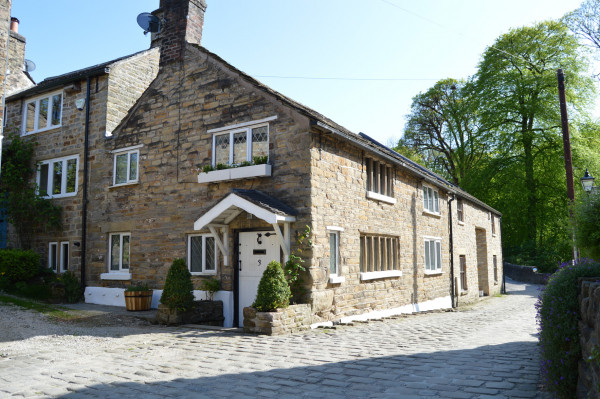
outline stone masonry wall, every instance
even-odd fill
[[[32,248],[40,254],[44,265],[48,264],[49,242],[69,242],[69,269],[79,274],[81,262],[82,220],[82,211],[84,156],[85,109],[79,111],[75,105],[75,100],[86,98],[86,80],[82,80],[73,85],[74,89],[65,90],[62,86],[41,95],[59,92],[63,94],[62,117],[61,126],[56,128],[24,136],[25,140],[32,140],[36,142],[33,163],[74,155],[78,156],[77,190],[76,195],[62,198],[55,198],[51,201],[62,208],[62,228],[58,231],[43,231],[37,232]],[[105,142],[105,135],[107,124],[107,108],[115,108],[108,98],[109,81],[120,79],[124,74],[117,71],[114,75],[110,74],[91,78],[89,138],[90,150]],[[21,133],[22,111],[26,99],[17,99],[7,104],[7,132]],[[146,53],[146,58],[137,56],[136,60],[142,64],[142,71],[147,71],[148,58],[156,63],[156,56],[152,57],[152,53]],[[97,155],[90,151],[90,172],[92,174]],[[127,65],[128,70],[135,67],[131,64]],[[26,98],[34,98],[38,95]],[[91,202],[93,197],[89,196]]]
[[[7,95],[14,93],[33,86],[34,84],[30,78],[23,72],[23,67],[25,56],[25,48],[26,42],[25,37],[10,30],[9,53],[7,68],[7,91]]]
[[[495,234],[492,234],[491,224],[492,220],[490,212],[466,200],[463,200],[463,214],[464,222],[458,222],[457,205],[457,200],[452,202],[453,222],[454,258],[454,276],[457,283],[458,303],[462,304],[475,301],[479,296],[479,291],[483,291],[487,295],[494,295],[499,293],[501,288],[503,271],[503,261],[501,243],[501,218],[496,215],[494,219],[495,227]],[[461,287],[459,255],[464,255],[466,260],[467,288]],[[496,259],[497,271],[494,275],[494,255]],[[485,283],[480,284],[479,275]]]
[[[108,99],[106,116],[107,120],[106,125],[106,130],[109,135],[127,114],[131,108],[150,84],[155,78],[158,72],[159,49],[155,48],[118,62],[110,67],[110,76],[108,88]]]
[[[7,39],[9,34],[10,22],[11,0],[0,0],[0,98],[5,95],[4,89],[5,90],[4,82],[6,74],[6,63]],[[3,102],[0,100],[0,122],[2,122],[0,126],[4,126],[3,121],[4,121],[4,111]]]
[[[423,210],[423,181],[395,166],[394,191],[395,204],[366,198],[366,159],[370,157],[385,164],[385,160],[363,152],[350,144],[332,138],[325,134],[319,137],[317,132],[313,137],[312,158],[311,164],[313,231],[313,259],[310,271],[310,282],[313,286],[310,295],[313,310],[319,318],[313,321],[333,320],[370,311],[386,309],[450,297],[450,266],[447,194],[439,188],[439,216]],[[400,238],[400,265],[402,276],[360,281],[360,233],[369,233]],[[459,254],[467,255],[469,288],[461,300],[474,300],[478,295],[478,274],[476,265],[477,243],[475,237],[475,227],[489,228],[489,213],[465,201],[466,221],[460,225],[454,222],[454,275],[459,277]],[[341,273],[345,281],[333,284],[329,282],[329,242],[327,226],[341,227],[339,249],[340,253]],[[426,237],[440,238],[442,250],[442,273],[425,274],[424,241]],[[499,282],[501,279],[501,250],[498,218],[495,236],[489,234],[484,244],[490,249],[483,255],[488,264],[487,271],[489,281],[493,281],[493,254],[497,257]],[[501,286],[497,283],[483,290],[487,293],[498,293]],[[453,208],[453,221],[457,210]]]
[[[187,235],[201,233],[193,229],[194,222],[235,188],[260,190],[294,207],[299,213],[294,228],[308,223],[307,212],[310,208],[309,181],[303,177],[308,175],[310,137],[307,119],[296,114],[273,97],[259,90],[205,51],[193,45],[188,45],[184,65],[173,63],[165,66],[119,127],[92,150],[90,221],[90,235],[89,284],[95,286],[121,287],[133,282],[146,282],[153,288],[162,288],[169,267],[175,258],[187,258]],[[202,167],[210,164],[212,155],[212,134],[207,130],[272,117],[278,118],[269,122],[269,161],[272,166],[272,176],[252,179],[199,184],[197,179]],[[131,281],[101,280],[100,275],[108,271],[108,236],[117,232],[131,232],[130,271]],[[133,185],[112,186],[114,150],[140,145],[139,181]],[[266,223],[243,213],[229,224],[230,248],[233,248],[234,230],[259,227],[271,229]],[[217,273],[224,290],[233,290],[233,258],[228,259],[228,267],[219,251]],[[194,286],[198,290],[203,277],[193,276]]]
[[[246,307],[243,309],[244,319],[244,332],[272,335],[277,335],[288,334],[310,329],[312,320],[311,311],[311,306],[307,304],[301,304],[299,305],[291,305],[284,309],[279,309],[275,312],[257,312],[254,308]]]

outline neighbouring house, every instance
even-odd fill
[[[152,305],[156,307],[168,269],[174,258],[186,258],[199,299],[205,296],[199,288],[203,278],[216,277],[223,287],[214,297],[224,301],[225,326],[243,324],[242,308],[252,304],[262,272],[271,259],[284,262],[297,247],[296,236],[309,226],[314,245],[304,252],[306,302],[311,305],[313,324],[351,320],[443,308],[500,292],[502,276],[501,221],[500,213],[432,172],[367,137],[351,132],[329,119],[258,82],[200,45],[206,3],[202,0],[161,0],[159,9],[152,13],[162,21],[162,30],[152,35],[151,49],[113,61],[48,79],[7,99],[7,120],[24,136],[37,140],[38,190],[63,207],[63,229],[59,234],[35,236],[35,246],[48,266],[59,272],[70,269],[82,276],[86,302],[124,306],[123,289],[133,283],[147,283],[156,290]],[[42,117],[43,104],[53,111]]]

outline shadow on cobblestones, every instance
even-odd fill
[[[453,350],[337,361],[334,355],[317,356],[313,353],[292,358],[279,354],[255,355],[238,362],[227,359],[216,359],[199,350],[195,362],[185,359],[177,365],[165,369],[155,358],[144,364],[140,362],[112,371],[120,377],[138,380],[134,382],[112,382],[109,375],[103,375],[103,383],[93,383],[96,376],[74,375],[55,375],[60,380],[85,382],[86,387],[81,389],[71,386],[73,392],[59,397],[64,398],[111,397],[132,397],[155,398],[163,397],[224,398],[232,397],[243,398],[297,397],[308,398],[478,398],[483,397],[506,398],[539,398],[538,386],[537,349],[535,342],[512,342],[507,344],[483,346],[464,350]],[[199,377],[188,378],[191,374]]]

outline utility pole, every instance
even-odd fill
[[[569,201],[569,216],[573,227],[575,222],[573,213],[573,209],[575,197],[574,193],[573,170],[569,131],[568,118],[565,93],[565,79],[562,68],[557,70],[558,90],[560,107],[564,154],[567,188],[567,194]],[[572,237],[573,239],[573,258],[574,260],[578,259],[577,249],[575,243],[575,233],[573,229]]]

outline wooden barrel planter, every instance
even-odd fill
[[[126,308],[129,311],[143,311],[150,310],[152,299],[153,294],[153,290],[149,290],[145,291],[126,291],[124,292]]]

